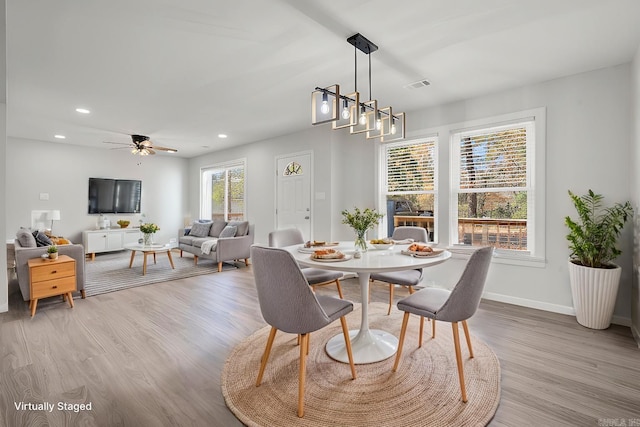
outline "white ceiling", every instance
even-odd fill
[[[339,83],[344,93],[354,90],[354,49],[345,39],[359,32],[380,47],[371,55],[373,96],[381,106],[392,105],[394,112],[413,110],[631,61],[640,43],[640,0],[353,0],[331,1],[305,0],[55,0],[7,0],[7,135],[13,137],[55,142],[53,134],[65,134],[63,143],[111,149],[104,141],[129,142],[128,133],[146,134],[159,145],[178,148],[177,156],[190,157],[231,146],[251,142],[310,128],[310,92],[316,87]],[[368,99],[367,56],[358,52],[358,90]],[[424,77],[433,84],[413,91],[402,87]],[[76,106],[91,109],[91,115],[76,114]],[[226,140],[218,139],[219,132],[230,135]]]

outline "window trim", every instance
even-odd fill
[[[455,139],[456,134],[472,132],[478,130],[510,125],[532,120],[533,143],[532,149],[527,151],[527,161],[531,166],[529,187],[532,195],[528,205],[528,221],[531,217],[531,225],[527,227],[533,238],[532,246],[527,251],[517,251],[501,249],[495,249],[494,259],[500,263],[536,266],[544,266],[546,258],[545,244],[546,218],[545,172],[546,166],[546,107],[532,109],[460,123],[451,127],[449,134],[450,153],[449,158],[450,175],[448,196],[449,200],[449,250],[462,253],[474,251],[476,247],[459,244],[453,240],[457,233],[457,195],[460,187],[455,185],[459,171],[459,158],[456,154]]]
[[[241,166],[244,171],[244,185],[243,192],[244,196],[243,205],[243,217],[247,219],[247,205],[248,201],[247,196],[247,158],[241,158],[224,162],[203,166],[200,169],[200,218],[211,218],[212,215],[210,203],[207,208],[205,200],[211,193],[212,189],[210,180],[205,180],[204,177],[205,173],[209,172],[211,173],[218,170],[226,170]],[[225,218],[228,218],[228,212],[224,212]],[[228,181],[225,185],[228,185]]]
[[[433,190],[424,191],[424,194],[433,194],[434,198],[433,216],[434,220],[433,241],[438,242],[438,229],[439,177],[439,137],[437,133],[424,136],[385,143],[380,143],[377,152],[378,158],[378,203],[378,211],[385,214],[382,220],[378,226],[378,237],[387,237],[387,232],[389,219],[387,215],[387,209],[386,207],[388,179],[387,174],[387,148],[409,145],[414,145],[422,143],[433,142],[433,161],[434,163]],[[415,192],[403,192],[403,194],[415,194]]]

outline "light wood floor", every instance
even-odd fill
[[[34,318],[30,318],[27,304],[22,301],[16,283],[10,283],[9,312],[0,314],[0,426],[232,426],[241,425],[226,407],[220,388],[220,375],[226,358],[233,346],[264,324],[258,306],[250,267],[232,271],[135,288],[76,301],[72,310],[58,298],[42,301]],[[499,357],[502,369],[502,398],[491,426],[557,426],[640,425],[640,352],[627,327],[614,326],[604,331],[589,330],[578,325],[572,317],[492,302],[483,302],[475,317],[469,321],[471,332],[491,346]],[[91,403],[91,411],[23,411],[15,409],[15,402]],[[347,298],[360,302],[357,282],[351,278],[342,285]],[[373,286],[372,301],[387,301],[389,288],[379,284]],[[450,333],[450,325],[440,324],[439,333]],[[335,293],[335,288],[326,287],[318,292]],[[396,293],[399,299],[408,293],[399,288]]]

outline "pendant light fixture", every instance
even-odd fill
[[[377,100],[372,99],[371,88],[371,53],[376,51],[379,47],[358,33],[346,39],[354,48],[354,92],[344,95],[340,93],[339,85],[337,84],[323,88],[316,87],[312,94],[312,125],[333,122],[332,129],[339,129],[349,128],[351,134],[365,133],[367,139],[379,138],[384,142],[399,140],[405,138],[405,113],[393,113],[391,107],[378,108]],[[368,56],[369,74],[369,101],[361,101],[359,92],[357,90],[357,53],[358,49]]]

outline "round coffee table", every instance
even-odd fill
[[[172,247],[168,244],[164,245],[158,244],[146,245],[135,243],[133,244],[128,244],[124,245],[124,248],[131,251],[131,256],[130,261],[129,268],[133,268],[132,267],[136,252],[138,251],[143,253],[143,275],[146,275],[147,261],[147,256],[153,254],[154,264],[156,263],[156,253],[166,253],[172,268],[175,269],[172,257],[171,252]]]

